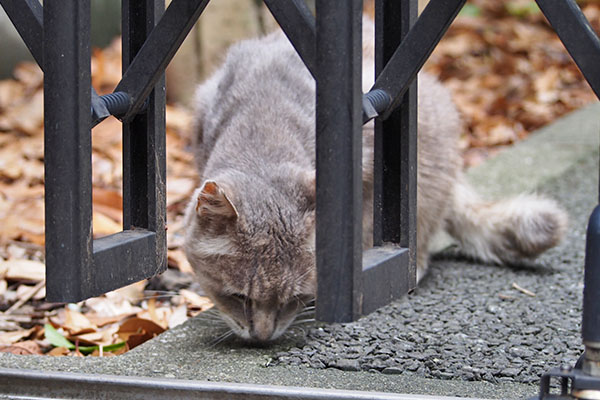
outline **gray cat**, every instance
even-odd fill
[[[198,89],[196,97],[195,152],[200,175],[204,183],[196,190],[186,211],[186,254],[203,288],[215,303],[226,323],[240,337],[256,341],[269,341],[281,336],[316,293],[315,245],[315,82],[284,35],[277,32],[263,38],[244,41],[231,47],[221,68]],[[464,253],[485,262],[498,263],[516,263],[523,259],[533,258],[559,242],[566,230],[567,215],[554,201],[529,195],[496,202],[484,202],[463,180],[458,142],[462,127],[459,115],[447,90],[431,76],[421,73],[419,77],[418,152],[417,273],[420,280],[427,270],[429,242],[436,232],[445,230],[456,239]],[[373,127],[368,124],[363,130],[363,188],[364,202],[363,225],[365,249],[371,246],[372,220]],[[363,20],[363,90],[368,90],[373,81],[373,23]]]

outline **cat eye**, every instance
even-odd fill
[[[247,302],[248,298],[248,297],[243,294],[237,293],[233,294],[230,296],[244,303]]]

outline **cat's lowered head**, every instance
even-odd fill
[[[225,321],[237,335],[243,338],[264,342],[279,337],[313,298],[315,290],[314,231],[314,192],[302,176],[286,176],[262,178],[232,172],[231,176],[221,175],[214,181],[208,180],[195,193],[196,203],[189,206],[188,215],[191,222],[188,226],[188,236],[195,238],[186,242],[186,252],[204,289],[215,303]]]
[[[201,284],[233,331],[242,338],[263,342],[279,337],[313,298],[316,288],[314,251],[315,209],[314,130],[314,81],[291,46],[280,32],[264,38],[242,42],[232,47],[222,68],[197,91],[196,157],[203,183],[196,191],[186,211],[186,254]]]

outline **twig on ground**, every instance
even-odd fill
[[[16,302],[7,310],[4,313],[5,315],[13,313],[15,311],[32,298],[41,288],[45,286],[45,280],[42,280],[37,284],[26,294]]]
[[[529,296],[534,297],[537,295],[533,292],[524,288],[523,288],[517,284],[518,283],[513,282],[512,287],[517,290]]]
[[[6,322],[25,323],[31,323],[33,319],[31,315],[7,315],[4,313],[0,313],[0,326],[2,325],[1,324]]]

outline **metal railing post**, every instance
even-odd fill
[[[316,128],[317,204],[316,253],[318,284],[317,301],[317,318],[322,321],[334,322],[351,321],[360,315],[361,306],[362,238],[362,179],[361,166],[362,144],[361,39],[362,0],[318,0],[316,4],[317,59],[316,66],[317,96]]]
[[[46,280],[47,299],[80,298],[82,288],[89,283],[90,277],[85,274],[80,266],[92,263],[92,207],[90,102],[91,98],[90,88],[91,84],[90,69],[91,58],[90,47],[90,1],[45,0],[44,5],[43,23],[44,41],[43,49],[44,89],[44,119],[45,201],[46,277],[61,277]],[[64,285],[69,280],[76,282],[82,281],[83,285]]]
[[[166,266],[166,197],[165,186],[166,182],[165,123],[165,106],[166,98],[164,72],[154,89],[147,98],[147,108],[145,112],[137,115],[129,122],[123,124],[123,222],[125,230],[143,228],[156,233],[157,264]],[[140,1],[122,0],[123,44],[122,65],[124,75],[131,62],[144,44],[148,36],[164,12],[164,0],[148,0]]]
[[[373,226],[374,244],[394,243],[406,248],[416,250],[416,209],[417,125],[417,83],[415,78],[403,96],[400,107],[393,112],[386,120],[375,119],[374,199],[374,221]],[[417,19],[418,11],[418,1],[409,1],[377,0],[375,8],[376,12],[376,58],[375,63],[376,75],[379,75]],[[407,278],[409,289],[416,285],[416,263],[414,251],[410,255],[410,264]]]
[[[585,350],[582,367],[583,372],[600,380],[600,206],[597,206],[591,216],[589,222],[587,231],[583,301],[582,337]]]

